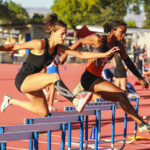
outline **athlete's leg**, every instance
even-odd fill
[[[133,120],[137,122],[137,124],[141,124],[143,121],[140,117],[136,112],[135,110],[129,101],[126,95],[123,90],[122,90],[113,84],[101,78],[102,79],[97,79],[93,84],[90,89],[90,90],[95,92],[96,94],[100,94],[105,100],[116,101],[116,102],[118,101],[121,107]]]
[[[41,116],[47,116],[49,111],[48,110],[47,102],[44,94],[42,90],[37,91],[28,93],[26,93],[24,94],[28,97],[29,101],[23,101],[15,99],[14,98],[10,99],[9,103],[11,104],[9,105],[14,105],[19,106],[28,110],[32,112],[40,115]]]
[[[122,90],[126,91],[127,78],[115,78],[115,84],[116,86],[121,88]]]
[[[17,105],[21,107],[25,108],[30,111],[38,114],[44,116],[47,114],[48,106],[47,108],[47,103],[45,103],[46,99],[44,93],[43,94],[42,89],[51,84],[52,83],[53,83],[59,79],[59,77],[57,77],[57,74],[51,74],[51,75],[44,73],[35,73],[37,74],[30,75],[27,77],[25,79],[22,84],[21,89],[22,93],[24,93],[29,99],[28,103],[27,101],[17,100],[13,98],[6,96],[4,96],[4,98],[3,102],[1,106],[1,111],[3,112],[10,104],[15,105]],[[41,108],[38,107],[42,106],[41,107]]]
[[[115,78],[115,82],[114,82],[117,87],[120,87],[120,83],[119,80],[120,82],[119,78]]]
[[[37,74],[33,74],[26,77],[21,86],[21,91],[24,93],[32,92],[33,91],[37,91],[49,86],[50,84],[54,84],[56,81],[60,79],[58,75],[59,74],[54,73],[50,74],[46,73],[35,73]]]
[[[65,97],[70,101],[76,106],[77,106],[77,109],[79,112],[83,110],[85,103],[80,103],[78,106],[79,100],[86,102],[90,100],[88,99],[92,99],[91,98],[92,93],[88,93],[82,98],[76,98],[69,90],[59,78],[58,74],[56,73],[51,74],[43,73],[35,73],[37,74],[28,75],[30,76],[26,77],[21,86],[21,89],[22,93],[29,93],[27,94],[34,92],[39,91],[48,86],[51,84],[54,84],[55,86],[55,87],[60,94]],[[11,101],[13,99],[9,99],[7,98],[5,102],[5,99],[3,102],[1,106],[1,111],[4,111],[10,102],[11,105],[12,104]],[[25,105],[22,103],[18,104],[23,107],[25,107],[21,105]],[[44,102],[42,103],[45,103],[45,96],[43,100]],[[32,102],[31,99],[29,103],[33,103]],[[31,104],[31,106],[35,106],[32,104]],[[39,95],[38,95],[39,97],[41,96]],[[28,111],[30,108],[29,106],[29,108]],[[31,111],[33,112],[32,109]],[[46,114],[45,112],[44,114]],[[6,102],[6,105],[5,103]]]
[[[50,112],[52,110],[57,110],[55,109],[54,109],[53,104],[56,94],[56,90],[54,84],[50,84],[49,88],[48,86],[47,96],[47,100],[49,105],[48,104],[49,108]]]
[[[127,78],[120,78],[120,88],[125,91],[126,91]]]
[[[45,95],[44,94],[42,90],[44,88],[52,83],[56,82],[59,78],[60,77],[56,75],[58,74],[53,74],[39,73],[35,73],[37,74],[29,75],[29,76],[25,78],[21,87],[21,91],[28,97],[29,101],[27,101],[17,100],[13,98],[9,99],[9,104],[12,105],[16,105],[26,109],[32,112],[40,115],[41,116],[46,116],[48,113],[48,108]]]
[[[78,83],[78,84],[73,91],[73,94],[76,95],[84,91],[84,89],[81,84],[82,83]]]

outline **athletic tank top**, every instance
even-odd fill
[[[26,60],[23,64],[23,68],[21,69],[25,68],[24,72],[28,72],[29,71],[31,73],[35,73],[39,72],[44,68],[50,64],[51,64],[57,53],[57,45],[54,49],[53,53],[50,56],[49,51],[49,46],[48,39],[45,39],[45,50],[43,54],[41,55],[35,55],[30,52],[27,59]]]
[[[102,71],[105,65],[108,61],[109,60],[113,57],[113,56],[110,58],[103,58],[89,59],[87,62],[86,66],[86,70],[95,75],[101,77],[102,75]],[[107,44],[107,36],[104,35],[103,42],[102,40],[102,45],[97,48],[96,48],[92,51],[97,52],[106,52],[108,51]]]
[[[122,60],[120,55],[119,54],[115,54],[114,59],[115,57],[116,66],[114,72],[114,76],[119,78],[126,77],[126,72],[123,61]]]
[[[119,54],[115,54],[114,56],[116,64],[116,68],[114,69],[121,71],[121,70],[125,70],[124,65],[122,61],[121,56]]]

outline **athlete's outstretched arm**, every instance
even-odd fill
[[[119,52],[122,58],[129,69],[138,79],[143,87],[143,88],[147,88],[150,86],[148,84],[139,72],[134,64],[130,58],[127,54],[127,53],[124,47],[120,47],[121,49]]]
[[[103,37],[96,35],[98,34],[91,34],[93,35],[86,36],[86,37],[79,40],[74,43],[74,44],[70,46],[71,47],[69,48],[74,50],[78,48],[79,46],[84,45],[89,45],[93,47],[94,48],[100,47],[98,46],[101,45],[101,38]]]
[[[84,59],[99,58],[105,58],[110,57],[116,52],[120,50],[118,47],[114,47],[108,51],[104,53],[102,52],[103,53],[91,52],[82,52],[71,50],[67,47],[66,47],[63,45],[59,45],[58,48],[58,53],[62,53],[62,52],[68,55],[69,55],[80,58],[80,59]]]
[[[38,50],[42,48],[43,46],[44,41],[43,43],[42,40],[33,40],[28,42],[22,43],[18,43],[8,44],[1,46],[0,47],[0,51],[13,51],[25,49],[32,49],[30,50],[34,49],[37,49]]]
[[[60,56],[59,57],[60,64],[64,64],[67,59],[68,55],[64,53],[65,54],[63,54]]]

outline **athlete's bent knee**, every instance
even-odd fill
[[[50,78],[52,83],[54,83],[58,80],[60,79],[58,74],[56,73],[51,74],[49,76]]]
[[[125,92],[121,92],[119,93],[118,94],[118,101],[126,100],[127,98],[127,96]]]
[[[47,110],[42,110],[44,111],[40,111],[39,114],[41,117],[46,117],[49,113],[49,111]]]

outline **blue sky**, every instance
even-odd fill
[[[14,2],[18,4],[20,4],[24,7],[34,7],[38,8],[41,7],[50,8],[51,5],[53,5],[53,1],[55,0],[11,0]]]

